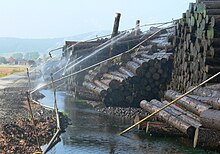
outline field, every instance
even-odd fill
[[[2,77],[13,74],[20,72],[22,72],[26,71],[27,66],[19,65],[0,65],[0,77]]]

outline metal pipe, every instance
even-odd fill
[[[161,108],[147,116],[138,122],[124,130],[125,131],[120,132],[119,135],[121,135],[125,133],[133,128],[142,122],[148,119],[164,109],[171,105],[185,96],[192,92],[206,83],[219,75],[220,75],[220,72],[218,72],[218,73],[214,75],[208,79],[196,86],[187,92],[177,98]]]
[[[56,138],[59,134],[60,133],[60,129],[58,129],[48,144],[48,145],[44,151],[43,150],[43,154],[45,154],[48,150]]]
[[[55,109],[53,107],[42,104],[41,103],[37,101],[32,99],[31,101],[43,107],[50,109]]]

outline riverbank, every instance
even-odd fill
[[[37,150],[39,151],[36,138],[37,135],[39,139],[40,145],[46,145],[52,137],[56,130],[56,117],[54,112],[49,110],[45,109],[39,105],[31,103],[31,106],[33,111],[35,124],[36,124],[36,129],[31,121],[31,117],[29,111],[27,99],[28,83],[27,77],[23,73],[23,75],[19,74],[19,75],[8,76],[2,79],[8,83],[0,82],[1,89],[0,90],[0,153],[32,153]],[[32,95],[33,99],[37,100],[45,96],[37,92]],[[35,135],[35,128],[37,133]]]

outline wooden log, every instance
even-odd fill
[[[120,81],[114,79],[110,81],[112,82],[109,83],[110,88],[114,90],[116,89],[120,89],[121,84]]]
[[[93,82],[93,80],[98,78],[100,76],[98,71],[96,70],[92,70],[92,73],[85,75],[84,80],[86,81]]]
[[[207,9],[203,11],[206,11],[206,13],[204,14],[209,15],[219,15],[220,13],[220,9],[219,8],[217,9]]]
[[[129,76],[118,71],[113,71],[115,72],[109,72],[110,74],[116,76],[120,77],[124,79],[128,78]]]
[[[97,86],[107,91],[109,88],[109,86],[98,80],[94,80],[94,82],[96,85]]]
[[[176,110],[180,112],[185,115],[186,115],[191,118],[196,120],[196,121],[200,122],[199,116],[193,113],[186,110],[184,110],[176,105],[174,104],[172,104],[169,106]],[[167,101],[163,101],[161,102],[165,105],[169,104],[169,102]]]
[[[220,152],[220,131],[214,129],[204,128],[200,127],[198,131],[197,144],[198,147],[200,147],[211,150],[216,150],[214,151]]]
[[[210,128],[218,130],[220,130],[220,111],[218,110],[214,110],[210,109],[208,110],[207,110],[201,113],[200,115],[200,119],[203,126],[203,127]]]
[[[82,42],[66,41],[65,44],[66,48],[71,47],[69,46],[74,46],[71,48],[70,49],[76,52],[77,50],[80,51],[81,50],[83,52],[88,50],[89,48],[90,50],[106,42],[108,40],[101,40],[103,41],[98,41],[86,42]],[[77,52],[79,53],[81,52]]]
[[[119,24],[121,15],[120,13],[116,13],[114,24],[112,34],[111,38],[112,36],[112,38],[116,36],[117,35],[118,35]]]
[[[191,126],[187,122],[183,121],[182,121],[178,118],[163,110],[161,111],[156,115],[160,118],[172,126],[176,128],[187,135],[191,138],[193,137],[195,131],[195,127]],[[158,107],[151,104],[151,103],[144,100],[140,103],[141,108],[142,108],[147,111],[151,113],[152,113],[158,110],[159,109]]]
[[[107,94],[107,91],[102,88],[101,88],[97,86],[93,83],[89,82],[83,82],[83,86],[90,90],[103,97]]]
[[[127,68],[133,72],[135,74],[137,74],[137,69],[141,66],[139,64],[132,61],[130,61],[126,63],[126,68]]]
[[[206,57],[215,58],[220,58],[220,48],[216,48],[210,47],[206,54],[208,56]]]
[[[127,53],[123,53],[121,57],[121,62],[126,63],[127,63],[127,62],[132,60],[131,55],[132,54]]]
[[[195,95],[202,96],[211,97],[215,97],[220,98],[220,92],[215,90],[210,89],[203,87],[205,88],[202,87],[200,88],[199,88],[193,91],[192,93]],[[192,89],[194,87],[189,87],[188,90]]]
[[[95,93],[92,91],[80,86],[76,86],[74,90],[75,92],[76,97],[81,99],[95,101],[101,101],[101,100],[100,96]]]
[[[122,67],[119,68],[119,72],[120,72],[130,77],[136,76],[135,75],[135,74],[129,70],[122,66]]]
[[[196,114],[196,115],[200,115],[201,113],[202,112],[211,108],[212,108],[212,107],[206,104],[204,104],[192,98],[186,96],[177,101],[178,105],[179,105]],[[168,99],[173,100],[179,97],[180,95],[181,97],[181,94],[177,92],[172,90],[169,90],[165,92],[165,97]]]
[[[211,97],[203,96],[192,95],[188,95],[188,96],[197,100],[205,103],[213,107],[213,109],[215,109],[220,110],[220,98]]]
[[[186,112],[180,112],[180,111],[173,108],[169,106],[163,110],[165,110],[165,111],[171,114],[176,117],[177,117],[193,126],[197,128],[201,126],[201,123],[193,118],[190,117],[192,116],[188,116],[187,117]],[[161,102],[156,100],[152,100],[151,103],[156,106],[160,108],[163,108],[161,107],[165,106],[165,104]]]
[[[104,75],[103,73],[103,78],[113,80],[114,79],[118,81],[122,82],[124,79],[118,76],[113,75],[111,74],[105,73]]]
[[[208,9],[219,9],[220,7],[220,2],[218,1],[204,1],[201,3],[205,4],[205,8]]]

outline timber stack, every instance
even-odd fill
[[[157,28],[153,28],[147,32],[142,32],[139,30],[135,30],[131,32],[118,32],[117,31],[118,35],[112,35],[115,37],[109,38],[99,38],[96,40],[87,41],[85,42],[67,41],[63,48],[63,56],[68,62],[67,66],[68,65],[70,64],[70,66],[66,67],[65,75],[67,75],[80,70],[87,67],[114,56],[125,52],[131,49],[138,44],[143,41],[154,33],[159,29]],[[68,78],[66,84],[68,87],[66,88],[70,90],[75,86],[75,82],[76,84],[81,86],[84,81],[84,76],[88,73],[86,72],[82,72],[73,77]],[[169,45],[165,46],[161,45],[157,47],[160,49],[169,50],[173,47],[169,44]],[[148,49],[152,50],[156,50],[154,47],[148,46],[149,44],[147,41],[142,44],[142,46],[146,46],[146,50]],[[168,32],[165,30],[163,30],[156,35],[151,39],[156,38],[161,34],[165,34]],[[72,66],[71,61],[72,62],[77,59],[79,63],[73,67]],[[85,60],[81,60],[85,58],[87,59]]]
[[[199,88],[192,92],[192,94],[183,97],[176,102],[176,103],[169,106],[155,115],[163,122],[176,129],[170,129],[174,131],[178,130],[185,136],[193,141],[193,148],[198,146],[207,149],[215,150],[219,152],[220,150],[220,122],[219,118],[220,114],[220,92],[215,90],[210,87],[206,88],[202,87],[204,88]],[[149,113],[153,113],[169,103],[168,101],[172,101],[181,96],[182,94],[176,91],[172,90],[167,90],[165,93],[165,97],[164,101],[159,101],[155,99],[151,100],[152,101],[143,100],[140,102],[140,106]],[[150,122],[148,120],[147,124],[142,123],[139,126],[148,130],[150,126],[149,125]]]
[[[139,107],[139,102],[144,99],[150,100],[154,98],[161,99],[164,93],[171,78],[171,74],[172,60],[171,61],[172,54],[164,52],[158,52],[151,55],[144,53],[132,58],[127,62],[120,65],[113,69],[108,69],[111,71],[106,71],[105,73],[94,76],[96,72],[89,75],[85,76],[85,80],[83,84],[86,88],[101,96],[106,106],[134,107]]]
[[[139,107],[139,102],[144,99],[149,100],[155,98],[160,100],[163,96],[171,79],[172,63],[173,60],[172,47],[169,41],[169,38],[173,33],[172,27],[156,35],[152,39],[147,41],[138,48],[128,53],[124,53],[119,57],[113,60],[107,62],[87,72],[88,73],[84,76],[83,87],[87,89],[86,91],[90,91],[90,94],[94,93],[94,96],[99,96],[106,106],[129,107]],[[154,33],[160,29],[151,27],[149,31],[139,36],[133,36],[131,41],[134,42],[134,37],[137,41],[135,45],[142,41]],[[84,92],[77,93],[78,89],[83,89],[81,88],[76,88],[75,90],[79,98],[88,98]]]
[[[179,66],[174,68],[172,78],[172,89],[179,91],[184,92],[186,91],[188,87],[196,85],[200,83],[209,77],[220,71],[220,36],[220,1],[197,0],[197,3],[190,3],[189,8],[184,14],[183,12],[182,18],[177,23],[175,30],[175,34],[173,40],[173,45],[175,49],[174,60],[174,66]],[[219,77],[216,78],[209,83],[216,83],[220,81]]]

